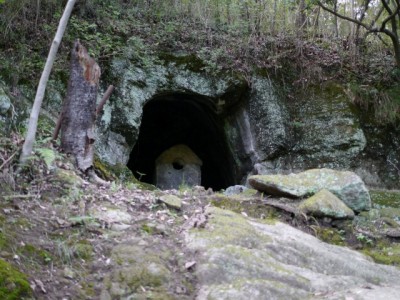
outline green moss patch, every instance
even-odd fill
[[[390,243],[386,241],[379,241],[374,247],[370,247],[362,250],[363,253],[369,256],[376,262],[382,264],[398,266],[400,266],[400,245],[398,244]]]
[[[28,259],[31,261],[34,261],[40,264],[46,264],[52,261],[52,255],[48,252],[45,250],[37,248],[32,245],[28,244],[18,248],[17,252],[19,255]]]
[[[26,299],[32,296],[32,291],[26,275],[22,273],[16,269],[10,264],[0,259],[0,299],[7,300],[14,300]]]
[[[89,260],[92,258],[94,252],[93,247],[88,240],[81,240],[76,244],[74,248],[74,252],[76,256],[82,259]]]
[[[345,238],[341,232],[333,228],[329,228],[320,227],[316,228],[316,236],[324,242],[336,245],[345,246]]]
[[[383,207],[389,207],[400,208],[400,191],[379,190],[372,190],[368,193],[370,193],[371,199],[374,206]]]
[[[6,246],[7,243],[6,238],[2,232],[0,232],[0,250],[3,250]]]
[[[242,195],[241,194],[237,195],[230,196],[226,196],[222,194],[216,194],[211,200],[211,204],[216,207],[224,209],[230,210],[237,213],[244,213],[250,217],[260,219],[264,219],[273,220],[277,217],[277,213],[275,209],[262,203],[260,200],[248,198],[246,194]]]
[[[125,183],[133,183],[137,187],[141,189],[148,190],[155,190],[156,188],[155,186],[147,183],[141,182],[134,176],[130,170],[126,165],[118,164],[113,166],[101,160],[97,157],[95,157],[94,162],[95,171],[99,176],[105,180],[109,181],[120,180]]]

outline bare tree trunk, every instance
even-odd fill
[[[276,22],[277,10],[277,1],[279,0],[274,0],[273,11],[272,15],[271,28],[271,34],[274,35],[275,35]]]
[[[314,23],[314,37],[320,37],[319,26],[320,17],[321,11],[319,6],[313,11],[316,11],[316,15]]]
[[[89,56],[85,48],[76,40],[71,55],[71,67],[66,100],[64,101],[63,112],[63,116],[61,124],[61,148],[67,153],[74,155],[76,159],[76,163],[79,169],[84,172],[88,171],[93,165],[94,146],[95,136],[94,129],[96,114],[96,103],[98,86],[100,75],[100,68],[93,58]]]
[[[305,0],[299,0],[298,8],[296,16],[295,24],[296,26],[297,34],[299,37],[303,36],[304,33],[306,28],[306,16],[305,12],[306,6]]]
[[[338,19],[338,18],[335,14],[333,17],[334,17],[334,37],[337,38],[339,37]],[[338,0],[334,0],[333,2],[334,8],[334,12],[338,12]]]
[[[27,133],[20,158],[20,165],[24,164],[29,156],[31,155],[36,135],[38,118],[42,102],[44,97],[45,91],[50,74],[61,40],[63,36],[70,16],[76,0],[68,0],[63,14],[60,20],[58,28],[54,39],[51,46],[44,69],[42,73],[31,112],[28,127]]]

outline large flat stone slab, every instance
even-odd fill
[[[186,242],[189,248],[198,254],[196,268],[199,291],[196,300],[211,299],[332,299],[399,299],[400,293],[400,285],[398,279],[400,275],[400,270],[394,267],[376,264],[367,257],[357,252],[344,247],[327,244],[312,236],[283,223],[278,222],[260,223],[233,212],[213,207],[209,207],[206,212],[208,216],[208,224],[205,229],[196,229],[189,232],[186,237]]]

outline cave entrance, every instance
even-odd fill
[[[210,187],[214,190],[219,190],[234,184],[233,158],[228,146],[223,127],[223,120],[216,114],[209,98],[183,94],[161,95],[147,102],[143,109],[143,114],[138,139],[131,153],[127,166],[140,180],[148,183],[155,184],[156,159],[166,150],[176,145],[187,145],[202,162],[201,169],[201,185],[206,188]]]

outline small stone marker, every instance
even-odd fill
[[[155,183],[158,188],[166,190],[167,189],[179,189],[181,185],[192,186],[201,185],[201,170],[202,162],[200,159],[188,146],[181,144],[172,147],[163,152],[156,160],[156,178]]]

